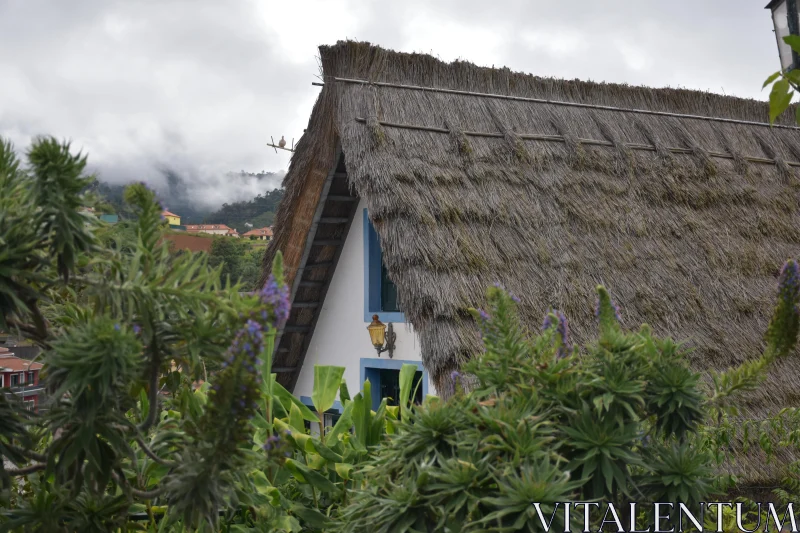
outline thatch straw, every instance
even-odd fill
[[[776,275],[784,259],[798,256],[800,237],[797,167],[800,156],[800,132],[791,128],[771,128],[734,121],[765,122],[768,107],[762,102],[680,89],[658,89],[536,77],[459,62],[447,64],[427,55],[394,53],[364,43],[342,42],[320,48],[325,84],[285,180],[287,193],[279,212],[267,262],[277,248],[283,250],[290,277],[298,264],[323,179],[333,164],[334,147],[341,142],[350,182],[366,203],[380,238],[388,270],[421,343],[423,360],[439,391],[448,391],[449,374],[480,347],[475,327],[463,310],[482,304],[485,288],[497,280],[522,298],[521,314],[532,325],[539,324],[545,310],[555,304],[569,317],[576,342],[595,335],[593,288],[605,282],[620,305],[626,327],[648,322],[656,333],[684,340],[694,349],[693,362],[699,368],[725,368],[758,355],[776,292]],[[794,357],[777,363],[767,387],[750,395],[744,413],[755,418],[800,403],[800,362]],[[728,119],[724,121],[629,112],[333,81],[336,77],[485,93],[503,91],[506,95]],[[754,454],[736,464],[735,470],[751,482],[769,482],[777,474]]]

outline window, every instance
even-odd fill
[[[35,382],[35,376],[34,371],[28,371],[27,379],[27,383],[32,384],[36,383]]]
[[[18,386],[20,381],[20,375],[22,374],[12,374],[11,377],[11,386]]]
[[[365,208],[363,213],[364,235],[365,279],[365,322],[372,322],[372,314],[379,314],[381,321],[385,323],[392,322],[405,322],[405,317],[401,310],[402,306],[399,300],[396,286],[390,278],[382,257],[382,253],[377,233],[369,219],[367,211]]]
[[[371,401],[373,410],[378,408],[383,398],[388,398],[387,404],[391,406],[397,406],[400,393],[399,374],[403,364],[411,364],[416,365],[418,369],[415,375],[411,390],[414,404],[421,404],[428,392],[428,376],[420,361],[409,361],[366,358],[361,358],[361,387],[368,378],[371,388]]]
[[[388,399],[387,404],[391,406],[395,406],[399,405],[400,390],[399,375],[401,370],[387,369],[382,369],[378,371],[378,383],[380,390],[380,397]],[[412,385],[412,393],[414,393],[413,404],[421,404],[423,399],[421,382],[422,378],[422,371],[417,371],[414,377],[414,381]]]

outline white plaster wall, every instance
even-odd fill
[[[377,358],[377,353],[370,343],[367,328],[368,322],[364,322],[364,245],[363,210],[365,206],[362,199],[352,223],[330,285],[294,391],[295,397],[312,396],[315,364],[342,366],[346,368],[344,375],[351,397],[361,390],[360,375],[360,358]],[[397,335],[393,360],[421,361],[421,353],[419,341],[411,325],[395,323],[393,328]],[[436,394],[430,379],[428,394]],[[380,359],[388,359],[388,354],[383,352]]]

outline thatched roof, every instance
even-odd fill
[[[725,368],[758,355],[776,293],[776,277],[782,261],[800,252],[800,218],[798,208],[800,133],[790,126],[768,128],[766,103],[682,89],[660,89],[537,77],[460,62],[448,64],[426,55],[394,53],[365,43],[344,42],[320,48],[324,85],[284,182],[286,189],[266,261],[282,249],[291,279],[301,262],[330,260],[335,251],[305,247],[340,148],[349,184],[366,203],[405,312],[420,338],[424,364],[441,392],[451,372],[478,348],[478,336],[464,308],[481,304],[486,286],[498,281],[522,299],[522,314],[536,328],[549,306],[566,313],[577,342],[595,335],[594,288],[601,281],[612,291],[628,328],[647,321],[657,333],[689,342],[697,368]],[[745,413],[757,418],[785,406],[800,406],[800,362],[794,357],[777,363],[767,386],[750,397]],[[306,342],[288,342],[275,364],[299,371]],[[756,458],[736,468],[754,483],[771,479],[775,475]],[[293,321],[314,327],[314,312],[301,308]]]

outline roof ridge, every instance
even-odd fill
[[[619,112],[632,113],[721,122],[746,125],[795,130],[800,130],[799,126],[793,126],[712,116],[679,113],[593,104],[560,100],[556,100],[490,93],[404,84],[398,84],[360,79],[334,77],[330,77],[333,81],[393,88],[424,91],[465,96],[470,96],[555,105],[560,106],[585,108]]]
[[[340,40],[332,45],[323,45],[319,47],[323,76],[357,79],[368,79],[376,82],[438,87],[543,98],[560,97],[576,102],[694,114],[709,113],[715,116],[757,121],[764,121],[768,115],[768,102],[749,97],[731,95],[694,88],[638,85],[617,81],[594,81],[586,79],[570,79],[519,71],[503,66],[480,66],[464,60],[447,61],[428,53],[411,53],[384,48],[371,43],[351,40]],[[776,123],[789,125],[794,123],[794,112],[778,117]],[[797,104],[792,104],[792,111]]]

